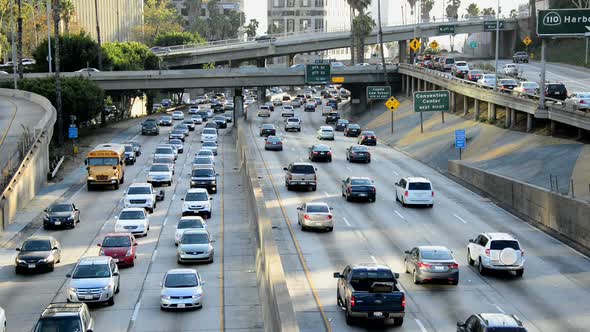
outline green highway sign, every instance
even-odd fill
[[[391,96],[391,87],[387,86],[368,86],[367,89],[367,98],[370,99],[389,99]]]
[[[496,30],[496,25],[497,21],[493,20],[495,21],[484,21],[484,31],[492,31]],[[504,21],[499,21],[499,30],[503,30],[504,28]]]
[[[331,64],[307,64],[305,72],[305,82],[309,84],[325,84],[331,82]]]
[[[590,32],[590,9],[558,9],[538,10],[537,28],[537,34],[540,36],[584,36],[585,34]]]
[[[414,92],[413,99],[415,112],[433,112],[437,111],[444,112],[449,112],[450,104],[450,92],[447,90],[435,90],[431,91],[426,91]]]
[[[438,26],[438,32],[440,33],[447,34],[449,33],[454,34],[455,32],[455,25],[440,25],[442,26]]]
[[[471,41],[469,44],[470,48],[474,49],[478,47],[478,45],[477,41]]]

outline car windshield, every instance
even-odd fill
[[[189,124],[191,125],[194,124],[192,120],[184,120],[183,123],[184,124],[190,125]]]
[[[88,165],[91,166],[114,166],[118,164],[118,159],[116,158],[88,158]]]
[[[361,135],[366,136],[373,136],[375,135],[374,132],[370,131],[364,131],[366,132],[362,132]]]
[[[201,156],[213,156],[213,152],[209,150],[199,150],[198,155]]]
[[[334,131],[331,129],[325,128],[320,130],[323,132],[326,133],[331,133]]]
[[[409,185],[409,190],[431,190],[431,186],[430,183],[426,182],[410,182]]]
[[[297,124],[300,120],[297,118],[290,118],[286,121],[291,122],[297,122]]]
[[[55,204],[48,208],[48,212],[68,212],[73,211],[73,208],[71,204]]]
[[[185,197],[185,201],[208,201],[208,197],[207,193],[203,192],[188,192]]]
[[[133,187],[129,187],[128,192],[129,195],[141,195],[150,194],[151,192],[150,188],[146,186],[131,186]]]
[[[372,184],[371,180],[367,179],[352,179],[351,181],[351,185],[372,185]]]
[[[157,148],[155,152],[157,154],[174,154],[173,150],[170,148]]]
[[[170,169],[169,168],[167,165],[152,165],[150,169],[150,172],[169,172]]]
[[[338,122],[338,124],[345,124],[349,123],[349,121],[344,119],[339,119]]]
[[[163,287],[170,288],[193,287],[198,286],[198,282],[196,274],[192,273],[175,273],[171,274],[167,274],[165,282]]]
[[[110,237],[105,237],[103,241],[101,246],[104,247],[130,247],[131,245],[131,241],[129,237],[127,236],[114,236]]]
[[[491,242],[490,247],[491,250],[502,250],[506,248],[511,248],[515,250],[520,250],[520,248],[518,242],[513,240],[495,240]]]
[[[173,164],[174,162],[173,158],[166,158],[160,157],[158,158],[154,158],[153,162],[156,163],[169,164]]]
[[[346,127],[349,129],[360,129],[360,125],[356,124],[350,124]]]
[[[203,134],[214,134],[216,135],[217,133],[216,129],[212,128],[207,128],[203,129]]]
[[[78,332],[82,331],[81,322],[80,318],[76,314],[71,316],[60,316],[44,317],[39,320],[33,332],[62,332],[71,331]]]
[[[290,170],[292,173],[301,174],[314,174],[315,172],[314,167],[310,165],[293,165]]]
[[[466,62],[465,62],[456,62],[456,66],[460,67],[459,66],[463,67],[468,65],[467,64]]]
[[[474,70],[470,71],[470,74],[475,75],[481,75],[482,73],[482,71],[478,70]]]
[[[179,124],[175,126],[175,129],[182,130],[187,130],[188,128],[188,126],[184,124]]]
[[[213,162],[211,158],[205,157],[197,157],[193,159],[193,164],[212,164]]]
[[[504,79],[500,81],[501,84],[506,85],[517,85],[517,82],[513,80],[509,79]]]
[[[271,124],[263,124],[262,127],[262,129],[274,129],[274,126]]]
[[[171,120],[171,118],[167,116],[160,117],[160,120],[163,121],[167,121]]]
[[[392,272],[387,270],[374,269],[376,270],[353,270],[353,271],[350,283],[353,287],[355,291],[369,291],[370,287],[376,282],[395,283],[395,278]]]
[[[137,220],[144,219],[145,215],[144,211],[138,210],[133,210],[131,211],[122,211],[119,216],[119,220]]]
[[[202,146],[205,147],[217,147],[217,144],[214,142],[210,141],[206,141],[202,143]]]
[[[358,152],[365,152],[369,151],[368,147],[364,146],[353,146],[352,149],[353,151]]]
[[[203,224],[200,220],[196,219],[193,219],[189,220],[181,220],[178,225],[177,228],[179,229],[198,228],[203,228]]]
[[[421,258],[424,260],[452,260],[453,258],[450,252],[446,251],[433,250],[431,251],[421,251]]]
[[[316,151],[330,151],[330,147],[323,145],[317,145],[313,147],[313,150]]]
[[[51,249],[51,244],[49,240],[27,240],[29,241],[25,241],[21,249],[21,251],[50,251]]]
[[[184,244],[204,244],[209,243],[209,238],[207,234],[203,233],[186,233],[182,235],[181,243]]]
[[[110,277],[110,269],[108,264],[81,264],[76,267],[76,269],[71,277],[75,279],[92,278],[106,278]]]
[[[445,60],[446,65],[447,64],[451,64],[455,63],[455,60],[453,59],[449,59],[451,58]]]
[[[192,176],[195,177],[212,177],[216,175],[212,169],[204,168],[197,168],[199,169],[194,169],[192,172]]]
[[[274,137],[270,137],[266,140],[269,142],[280,142],[280,138],[276,137],[275,135]]]
[[[169,139],[169,144],[176,145],[183,145],[182,141],[178,139],[171,139],[170,141]]]
[[[329,213],[329,207],[326,205],[307,205],[307,211],[305,212],[312,213]]]

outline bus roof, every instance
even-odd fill
[[[120,157],[125,154],[125,149],[122,144],[114,143],[104,143],[106,144],[101,144],[97,146],[91,151],[88,153],[88,157]]]

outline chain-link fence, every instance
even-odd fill
[[[22,132],[17,142],[17,149],[6,159],[6,156],[1,156],[3,160],[8,160],[7,161],[6,165],[0,165],[1,169],[0,178],[0,192],[3,192],[14,176],[20,165],[29,151],[33,144],[35,139],[34,131],[22,125]]]

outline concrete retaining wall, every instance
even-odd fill
[[[546,190],[546,189],[515,180],[468,165],[458,161],[448,161],[448,172],[455,177],[482,191],[508,209],[544,230],[585,253],[590,253],[590,204]]]
[[[246,189],[252,209],[254,219],[251,224],[255,235],[257,248],[256,257],[256,268],[259,293],[265,325],[265,331],[272,332],[278,331],[291,332],[299,331],[294,309],[289,293],[281,260],[277,246],[272,236],[272,223],[266,212],[265,201],[262,188],[259,181],[253,157],[257,152],[248,144],[246,135],[242,129],[246,127],[246,122],[240,119],[238,123],[238,129],[233,131],[236,138],[237,149],[240,156],[240,170],[244,178]]]
[[[0,96],[23,99],[38,104],[41,108],[45,110],[45,114],[33,128],[36,140],[19,167],[15,175],[0,196],[0,230],[4,230],[7,225],[10,224],[17,212],[31,200],[42,186],[46,184],[46,179],[49,168],[49,145],[53,134],[53,130],[57,115],[56,111],[52,104],[45,98],[39,95],[24,91],[8,89],[0,89]]]

